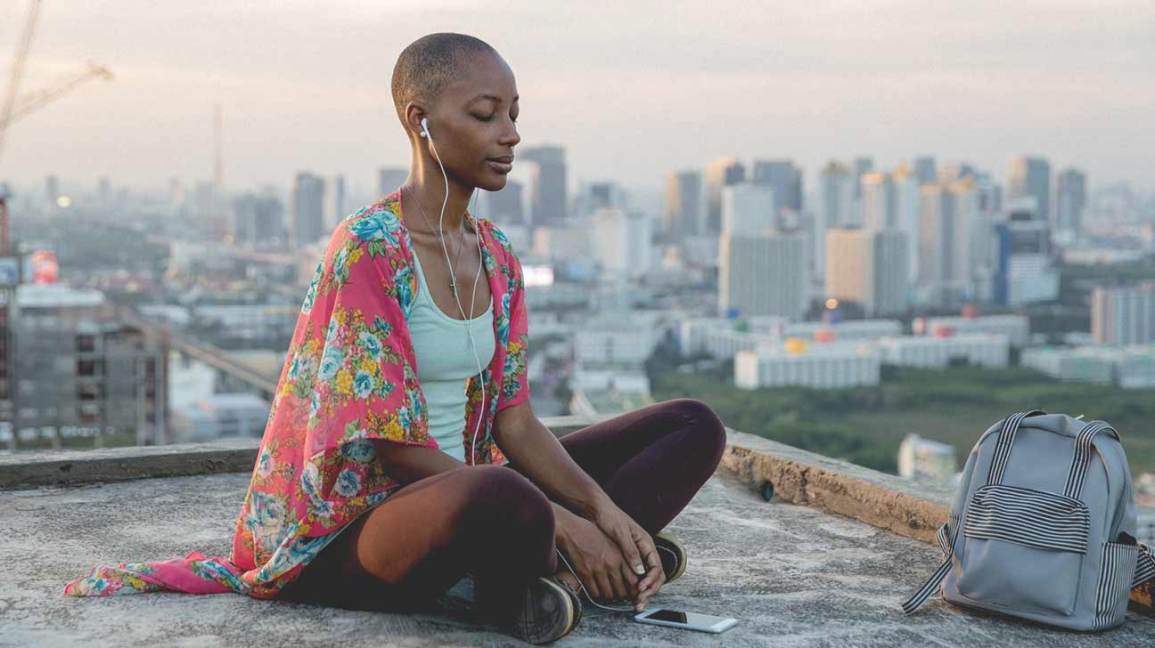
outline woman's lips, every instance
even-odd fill
[[[490,166],[496,171],[503,174],[508,174],[512,169],[512,162],[503,162],[489,158],[487,161]]]

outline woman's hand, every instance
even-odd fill
[[[658,592],[665,581],[661,561],[650,535],[629,516],[610,501],[597,508],[593,521],[597,527],[616,544],[626,562],[623,566],[623,577],[630,579],[634,586],[631,596],[635,601],[635,607],[640,611],[644,608],[649,598]]]
[[[581,517],[569,514],[563,524],[559,518],[557,544],[567,558],[589,595],[596,600],[632,599],[638,594],[637,585],[638,577],[634,576],[616,543],[594,523]]]

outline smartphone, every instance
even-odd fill
[[[634,616],[634,620],[638,622],[710,633],[721,633],[733,627],[737,622],[735,618],[724,617],[660,608],[651,608]]]

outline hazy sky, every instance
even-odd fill
[[[346,174],[351,182],[369,188],[376,166],[408,164],[408,146],[390,104],[387,79],[402,47],[430,31],[462,31],[486,39],[506,57],[518,77],[523,145],[556,142],[567,147],[573,179],[617,178],[634,187],[657,187],[671,170],[699,167],[716,156],[794,158],[806,167],[808,183],[824,160],[870,154],[884,167],[920,153],[973,161],[1003,177],[1012,154],[1047,155],[1055,166],[1079,165],[1093,183],[1127,179],[1155,191],[1155,1],[962,1],[910,0],[812,2],[596,2],[421,0],[46,0],[23,90],[46,87],[91,60],[110,66],[117,79],[84,86],[12,128],[0,166],[0,177],[38,186],[48,172],[87,185],[106,174],[114,183],[159,186],[175,175],[189,182],[211,176],[211,107],[219,101],[224,112],[226,184],[232,189],[267,182],[285,186],[297,170]],[[0,0],[0,85],[7,84],[7,71],[27,6],[26,0]]]

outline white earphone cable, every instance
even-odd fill
[[[478,245],[479,263],[471,295],[471,311],[469,315],[465,313],[457,288],[455,280],[451,281],[451,287],[460,312],[464,319],[465,327],[477,368],[477,379],[481,386],[482,393],[479,408],[484,407],[486,403],[485,381],[482,375],[483,371],[472,332],[471,323],[469,317],[472,313],[477,285],[480,278],[484,260],[481,245],[481,238],[480,229],[475,223],[474,229]],[[443,235],[443,219],[447,208],[449,187],[447,174],[441,160],[431,133],[428,128],[427,122],[423,119],[424,133],[429,140],[431,149],[443,175],[444,185],[444,192],[443,203],[439,217],[438,236],[441,243],[451,278],[455,276]],[[470,465],[476,465],[476,450],[477,438],[482,420],[487,414],[479,409],[477,413],[477,422],[472,436]],[[477,198],[475,189],[472,199]]]

